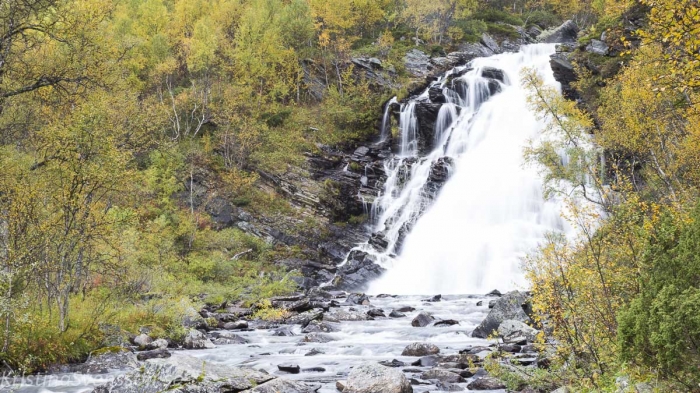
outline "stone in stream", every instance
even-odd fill
[[[323,309],[312,309],[314,310],[307,311],[290,317],[284,320],[284,323],[290,325],[294,324],[298,324],[302,326],[302,327],[306,327],[311,321],[315,320],[319,320],[324,317],[324,313]]]
[[[502,295],[502,293],[496,289],[493,290],[487,294],[485,295],[488,296],[492,296],[501,297]]]
[[[406,317],[406,315],[402,313],[395,310],[391,310],[393,311],[389,314],[389,317],[394,318],[399,318]]]
[[[243,391],[276,378],[266,373],[247,368],[235,367],[220,365],[182,354],[165,359],[153,359],[141,364],[139,368],[118,376],[110,382],[95,388],[92,393],[159,393],[164,391],[181,393],[188,392],[195,392]]]
[[[188,349],[208,349],[215,348],[215,345],[207,338],[205,334],[199,331],[191,328],[184,338],[183,348]]]
[[[495,306],[496,302],[496,300],[490,300],[488,304],[488,308],[491,309]]]
[[[303,372],[325,372],[326,370],[325,368],[321,367],[312,367],[308,368],[302,369]]]
[[[312,349],[303,356],[313,356],[321,354],[323,354],[325,353],[315,348]]]
[[[241,344],[245,344],[249,342],[248,340],[232,332],[228,331],[216,331],[210,333],[210,335],[216,345]]]
[[[465,379],[458,374],[449,371],[437,369],[432,369],[434,370],[429,370],[421,374],[421,379],[428,380],[436,380],[444,382],[454,383],[458,383],[465,382]]]
[[[479,306],[483,306],[483,301],[478,301],[476,304],[476,306],[481,307]]]
[[[308,333],[302,340],[302,342],[309,343],[326,343],[334,341],[336,341],[336,339],[328,335],[320,333]]]
[[[344,392],[347,382],[348,381],[342,380],[338,380],[335,385],[337,390],[341,392]]]
[[[157,350],[153,350],[141,352],[137,354],[137,358],[139,361],[143,361],[151,359],[162,358],[168,358],[172,355],[171,354],[167,349],[155,349]]]
[[[439,348],[433,344],[425,343],[420,343],[416,342],[409,345],[404,349],[401,355],[404,356],[421,356],[434,355],[440,352]]]
[[[380,364],[387,367],[402,367],[406,366],[406,364],[396,359],[394,359],[390,361],[380,361],[379,364]]]
[[[481,323],[472,333],[472,337],[487,338],[496,331],[502,322],[506,320],[514,320],[522,322],[531,322],[530,318],[525,311],[527,307],[528,297],[524,292],[513,291],[506,294],[497,300],[493,307],[485,319]]]
[[[289,337],[294,336],[296,335],[289,326],[283,326],[273,330],[272,333],[273,336],[284,337]]]
[[[425,302],[440,302],[441,300],[441,295],[436,295],[429,299],[423,300]]]
[[[371,317],[386,317],[383,310],[381,309],[372,309],[367,311],[367,315]]]
[[[169,345],[169,343],[166,339],[160,338],[153,341],[149,344],[145,346],[145,349],[148,350],[167,349]]]
[[[426,312],[421,312],[413,319],[411,323],[413,327],[424,327],[429,325],[434,319],[431,315]]]
[[[320,389],[320,385],[316,384],[312,385],[302,382],[280,378],[268,382],[249,390],[245,390],[243,393],[312,393],[316,392]],[[235,392],[235,390],[221,390],[221,392]],[[217,393],[220,391],[212,392],[213,393]]]
[[[409,381],[401,371],[371,362],[367,362],[355,367],[350,371],[345,388],[342,392],[359,393],[414,393]]]
[[[450,319],[446,320],[442,320],[435,322],[433,326],[439,327],[440,326],[447,326],[458,325],[459,323],[458,321]]]
[[[466,390],[462,387],[458,385],[453,383],[445,382],[438,381],[436,384],[437,389],[444,392],[450,392],[463,391]]]
[[[505,384],[500,380],[490,377],[481,377],[477,378],[468,384],[467,387],[470,390],[478,390],[476,391],[485,390],[497,390],[506,388]]]
[[[279,370],[285,372],[293,374],[298,374],[301,370],[300,366],[295,364],[281,364],[277,366]]]
[[[323,315],[323,320],[331,322],[350,321],[360,321],[371,320],[372,318],[365,313],[358,311],[346,310],[340,309]]]
[[[368,297],[363,293],[353,293],[348,296],[345,302],[346,304],[361,305],[369,305],[370,301]]]
[[[396,312],[400,312],[404,313],[407,312],[411,312],[415,311],[415,308],[410,306],[403,306],[394,310],[398,311]]]
[[[430,355],[428,356],[424,356],[419,359],[411,364],[412,366],[423,367],[433,367],[437,366],[440,360],[439,356],[434,355]]]
[[[322,321],[311,321],[302,331],[302,333],[324,333],[337,332],[341,330],[339,324],[330,322]]]
[[[230,330],[237,330],[248,329],[248,322],[243,320],[239,320],[239,321],[232,322],[228,322],[223,325],[223,329]]]

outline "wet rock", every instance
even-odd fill
[[[490,311],[488,315],[472,333],[472,337],[486,338],[498,329],[501,323],[506,320],[514,320],[522,322],[531,322],[530,318],[525,312],[525,308],[527,308],[528,298],[526,294],[518,291],[512,291],[497,300],[494,306]]]
[[[488,308],[491,309],[496,305],[496,300],[490,300],[488,304]]]
[[[481,43],[487,48],[494,53],[499,53],[501,50],[499,46],[495,40],[489,35],[488,34],[484,33],[481,38]]]
[[[505,344],[500,346],[499,345],[499,349],[504,352],[514,353],[518,353],[522,350],[522,346],[515,344]]]
[[[449,326],[458,325],[459,323],[458,321],[450,319],[446,320],[442,320],[435,322],[433,326],[439,327],[442,326]]]
[[[167,339],[160,338],[153,341],[149,344],[145,346],[145,350],[150,350],[165,349],[169,347],[169,343]]]
[[[273,336],[284,337],[289,337],[294,336],[296,335],[289,326],[283,326],[273,330],[272,333]]]
[[[353,293],[348,296],[345,302],[346,304],[361,305],[369,305],[370,301],[368,297],[363,293]]]
[[[434,355],[440,352],[439,348],[433,344],[425,343],[420,343],[416,342],[409,345],[402,351],[402,356],[421,356]]]
[[[569,60],[567,54],[556,53],[550,57],[550,63],[555,79],[562,84],[562,93],[566,99],[574,100],[579,96],[571,85],[574,82],[578,80],[573,64]]]
[[[205,334],[199,331],[194,329],[190,329],[186,335],[184,339],[183,346],[186,349],[208,349],[215,348],[215,345],[207,338]]]
[[[306,327],[311,321],[322,319],[324,317],[324,313],[323,309],[315,309],[296,315],[292,316],[284,320],[284,323],[289,325],[294,324],[298,324],[302,326],[302,327]]]
[[[241,393],[313,393],[319,390],[320,386],[316,384],[309,384],[302,382],[279,378],[260,385],[250,390],[247,390]],[[231,392],[227,390],[223,390],[220,392]],[[220,393],[218,392],[211,392],[214,393]]]
[[[340,289],[353,289],[365,286],[367,282],[380,277],[384,273],[385,269],[375,263],[373,257],[365,252],[358,250],[353,250],[348,255],[346,264],[338,268],[337,275],[333,281],[333,286]]]
[[[223,329],[230,330],[237,330],[248,329],[249,325],[247,321],[241,320],[233,322],[228,322],[223,325]]]
[[[394,359],[390,361],[380,361],[379,364],[380,364],[387,367],[402,367],[406,366],[406,364],[396,359]]]
[[[485,295],[488,296],[492,296],[501,297],[502,295],[502,294],[499,290],[495,289],[493,290],[487,294]]]
[[[435,124],[442,104],[436,104],[428,102],[418,102],[415,107],[415,112],[417,124],[417,130],[419,135],[418,142],[418,150],[423,154],[430,152],[434,148],[435,132]]]
[[[603,42],[599,40],[593,39],[586,47],[585,49],[587,52],[595,54],[600,56],[604,56],[608,54],[609,50],[609,46]]]
[[[155,349],[157,350],[153,350],[141,352],[137,354],[137,358],[139,361],[143,361],[151,359],[162,358],[168,358],[172,355],[171,354],[167,349]]]
[[[244,344],[248,343],[248,340],[232,332],[226,331],[218,331],[210,333],[212,340],[215,345],[223,345],[240,344]]]
[[[436,385],[437,389],[441,391],[453,392],[460,391],[464,391],[464,388],[456,384],[447,382],[442,382],[438,381]]]
[[[404,307],[397,308],[396,311],[404,313],[407,312],[411,312],[415,311],[415,308],[410,306],[402,306]]]
[[[181,320],[182,326],[186,328],[205,329],[207,328],[207,324],[205,319],[201,316],[199,312],[192,307],[187,307]]]
[[[467,388],[471,390],[493,390],[504,389],[506,388],[505,384],[501,381],[495,378],[489,377],[482,377],[476,379],[468,384]]]
[[[368,362],[353,368],[348,377],[346,386],[343,392],[350,393],[412,393],[413,391],[409,381],[401,371],[391,368],[382,366],[376,363]]]
[[[311,321],[302,331],[302,333],[327,333],[336,332],[340,331],[340,326],[335,323],[323,321]]]
[[[431,315],[426,312],[421,312],[413,319],[411,323],[413,327],[424,327],[429,325],[434,319]]]
[[[304,372],[325,372],[326,370],[325,368],[321,367],[311,367],[309,368],[305,368],[301,370]]]
[[[572,20],[568,20],[560,26],[554,29],[548,30],[543,32],[537,39],[539,42],[548,43],[575,43],[577,40],[579,29],[577,25]]]
[[[341,392],[345,392],[344,391],[346,387],[347,381],[343,380],[338,380],[340,381],[336,381],[336,389]]]
[[[307,352],[304,356],[315,356],[320,354],[324,354],[325,353],[315,348],[314,347],[311,351]]]
[[[459,375],[449,371],[437,369],[433,369],[425,372],[421,374],[421,379],[428,380],[436,380],[444,382],[455,383],[460,383],[465,381],[465,379]]]
[[[411,364],[412,366],[423,367],[433,367],[437,366],[440,360],[440,357],[435,355],[430,355],[428,356],[424,356],[419,359]]]
[[[335,310],[329,313],[324,314],[323,319],[325,321],[333,322],[346,321],[363,321],[372,319],[367,314],[360,311],[355,311],[340,309],[342,310]]]
[[[481,72],[481,76],[485,78],[496,80],[502,83],[507,83],[507,79],[503,71],[499,69],[491,67],[484,67]]]
[[[436,85],[431,87],[428,91],[429,95],[429,98],[432,103],[443,103],[447,102],[445,95],[444,95],[442,87],[439,86],[441,85]]]
[[[371,317],[386,317],[383,310],[381,309],[372,309],[368,311],[367,310],[367,315]]]
[[[108,347],[91,354],[86,362],[81,364],[65,365],[50,368],[50,373],[70,373],[93,374],[102,374],[107,373],[111,370],[118,369],[127,370],[137,368],[139,364],[137,361],[137,355],[125,348],[121,347]]]
[[[389,317],[394,318],[399,318],[406,317],[406,315],[402,313],[395,310],[391,310],[393,311],[389,314]]]
[[[531,327],[520,321],[516,320],[505,320],[498,326],[498,334],[505,342],[522,341],[514,339],[517,337],[524,337],[527,341],[531,342],[535,341],[540,331]]]
[[[478,301],[476,304],[477,307],[483,306],[483,301]]]
[[[273,376],[251,369],[220,365],[185,355],[172,356],[166,359],[153,359],[141,364],[139,368],[116,377],[113,381],[94,389],[93,393],[157,393],[165,391],[183,393],[189,391],[205,392],[236,391],[243,391],[272,380]]]
[[[320,333],[311,333],[309,334],[305,335],[301,342],[312,343],[326,343],[334,341],[336,341],[336,339],[328,335]]]
[[[277,366],[280,371],[281,371],[293,374],[299,374],[301,370],[299,365],[293,364],[281,364]]]
[[[423,301],[430,302],[440,302],[441,300],[441,295],[436,295],[431,298]]]

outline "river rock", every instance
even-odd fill
[[[302,333],[327,333],[336,332],[340,331],[340,324],[324,321],[311,321],[302,331]]]
[[[312,343],[327,343],[332,341],[336,341],[336,339],[328,335],[320,333],[311,333],[309,334],[305,335],[301,342]]]
[[[505,384],[501,381],[495,378],[489,377],[481,377],[477,378],[468,384],[467,387],[470,390],[478,390],[476,391],[485,390],[497,390],[506,388]]]
[[[144,351],[137,354],[137,358],[139,361],[143,361],[151,359],[162,358],[168,358],[172,355],[171,354],[167,349],[155,349],[157,350]]]
[[[238,330],[247,329],[249,326],[248,322],[243,320],[239,320],[239,321],[232,322],[228,322],[223,325],[223,329],[230,330]]]
[[[324,314],[323,319],[325,321],[331,322],[350,321],[363,321],[373,319],[365,313],[358,311],[354,311],[342,309],[338,309],[340,310],[335,310],[329,313]]]
[[[296,335],[289,326],[283,326],[273,330],[272,333],[273,336],[284,337],[291,337]]]
[[[437,366],[440,361],[441,360],[439,356],[435,355],[431,355],[427,356],[424,356],[419,359],[411,364],[412,366],[421,367],[433,367]]]
[[[481,71],[481,76],[485,78],[496,80],[502,83],[507,83],[507,78],[502,70],[496,68],[490,67],[484,67]]]
[[[281,364],[277,366],[280,371],[281,371],[293,374],[298,374],[301,370],[299,365],[293,364]]]
[[[496,331],[502,322],[506,320],[514,320],[522,322],[530,322],[531,320],[524,310],[527,306],[528,298],[526,294],[518,291],[513,291],[506,294],[497,300],[488,315],[472,333],[472,337],[487,338]]]
[[[548,43],[576,43],[579,30],[577,24],[570,20],[568,20],[560,26],[554,29],[548,30],[543,32],[537,39],[539,42]]]
[[[425,343],[420,343],[416,342],[418,343],[413,343],[407,346],[402,352],[402,356],[421,356],[434,355],[440,352],[439,348],[433,344]]]
[[[354,293],[349,295],[345,302],[346,304],[359,305],[369,305],[370,301],[368,297],[363,293]]]
[[[395,310],[391,310],[393,311],[389,314],[389,317],[394,318],[399,318],[406,317],[406,315],[402,313]]]
[[[366,314],[371,317],[386,317],[383,310],[381,309],[370,309],[372,310],[368,310]]]
[[[432,369],[434,370],[429,370],[421,374],[421,379],[428,380],[436,380],[444,382],[454,383],[458,383],[465,382],[465,379],[459,375],[449,371],[437,369]]]
[[[224,331],[219,331],[217,332],[213,332],[210,334],[213,339],[213,343],[216,345],[245,344],[248,343],[248,340],[232,332]]]
[[[440,326],[449,326],[458,325],[459,323],[458,321],[450,319],[446,320],[442,320],[435,322],[433,326],[439,327]]]
[[[349,373],[345,388],[343,393],[414,393],[410,383],[406,377],[401,371],[371,362],[367,362],[356,367]]]
[[[436,387],[439,391],[446,392],[452,392],[462,391],[466,390],[462,387],[454,383],[444,382],[439,381],[436,383]]]
[[[190,329],[184,338],[183,347],[187,349],[208,349],[215,348],[215,346],[206,336],[206,335],[198,330]]]
[[[396,309],[396,311],[404,313],[407,312],[411,312],[415,311],[415,308],[410,306],[403,306],[401,307]]]
[[[429,325],[434,319],[431,315],[426,312],[421,312],[413,319],[411,323],[413,327],[424,327]]]
[[[252,389],[243,391],[242,393],[313,393],[319,390],[320,386],[316,384],[313,385],[302,382],[280,378],[265,383]],[[229,392],[231,391],[225,390],[221,392]]]
[[[527,341],[531,342],[535,341],[540,331],[529,326],[524,323],[517,320],[505,320],[498,326],[498,335],[506,342],[510,342],[516,337],[524,337]]]
[[[406,366],[406,364],[396,359],[394,359],[390,361],[380,361],[379,364],[380,364],[387,367],[402,367]]]
[[[148,350],[166,349],[169,347],[169,343],[166,339],[160,338],[153,341],[149,344],[144,347]]]
[[[116,377],[113,381],[95,388],[92,393],[159,393],[164,391],[185,393],[183,392],[216,393],[224,391],[242,391],[275,379],[271,375],[251,369],[220,365],[189,356],[179,354],[166,359],[153,359],[143,363],[139,368]]]
[[[284,323],[289,325],[294,324],[298,324],[302,326],[302,327],[306,327],[310,322],[314,320],[318,320],[324,317],[324,309],[312,309],[314,310],[307,311],[290,317],[284,320]]]

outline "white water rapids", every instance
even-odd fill
[[[436,82],[442,88],[448,102],[440,108],[435,129],[435,148],[422,158],[418,153],[418,140],[415,109],[419,102],[428,102],[428,90],[402,106],[400,117],[400,154],[384,163],[388,177],[384,190],[373,206],[375,225],[374,232],[382,234],[390,246],[385,250],[376,251],[369,243],[358,246],[360,250],[371,254],[377,262],[388,270],[381,278],[371,283],[369,293],[415,294],[450,294],[483,293],[492,289],[507,290],[526,286],[520,264],[523,256],[537,246],[549,231],[571,232],[560,216],[562,206],[558,200],[544,200],[542,178],[537,168],[524,162],[523,151],[529,142],[539,139],[545,126],[528,107],[527,99],[528,93],[521,85],[521,71],[526,67],[536,69],[546,84],[559,88],[550,66],[550,56],[555,50],[555,45],[539,44],[522,47],[520,52],[475,59],[468,66],[454,69]],[[426,189],[432,167],[444,157],[452,158],[451,176],[433,201]],[[482,71],[494,69],[503,70],[505,77],[499,92],[489,98],[489,79],[482,77]],[[464,75],[454,78],[449,77],[467,71]],[[402,242],[402,231],[408,232]]]

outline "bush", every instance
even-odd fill
[[[560,25],[563,21],[558,16],[550,12],[542,10],[537,10],[529,13],[525,19],[525,21],[528,26],[535,25],[542,29],[546,29]]]
[[[498,9],[489,8],[478,11],[473,15],[473,19],[476,19],[492,23],[498,23],[500,22],[512,25],[520,26],[525,25],[523,21],[520,17]]]
[[[513,38],[517,38],[521,35],[511,26],[502,24],[488,23],[488,32],[492,35],[502,37]]]

